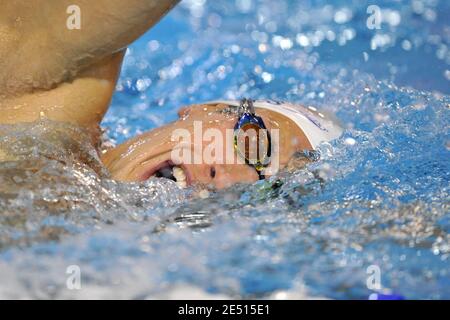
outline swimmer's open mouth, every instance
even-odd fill
[[[170,161],[167,161],[160,164],[151,170],[149,175],[147,173],[147,179],[154,177],[159,178],[164,178],[169,179],[176,182],[177,185],[181,188],[186,188],[190,184],[189,181],[187,171],[185,167],[181,165],[176,165]]]

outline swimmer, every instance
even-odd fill
[[[297,152],[314,151],[321,142],[330,141],[340,136],[341,128],[332,121],[319,112],[297,105],[264,101],[242,100],[244,101],[220,101],[191,106],[181,109],[177,121],[134,138],[107,152],[101,158],[115,179],[126,181],[142,181],[154,176],[159,177],[163,176],[175,180],[180,187],[195,184],[221,189],[229,187],[237,183],[253,183],[274,174],[280,169],[285,168]],[[254,135],[248,134],[249,138],[256,138],[255,147],[251,153],[251,143],[238,143],[240,132],[245,140],[246,127],[254,130]],[[178,138],[178,132],[188,132],[187,137]],[[251,110],[242,110],[244,104],[248,104]],[[260,130],[268,133],[259,135]],[[200,161],[194,161],[197,154]]]
[[[127,46],[160,20],[162,16],[177,4],[178,0],[75,0],[25,0],[9,1],[1,0],[0,22],[0,124],[14,124],[37,121],[44,119],[75,124],[88,132],[94,145],[99,145],[100,135],[100,123],[109,106]],[[218,101],[186,107],[180,110],[178,120],[137,137],[101,155],[101,159],[113,178],[122,181],[143,181],[152,177],[165,177],[176,181],[180,188],[196,184],[220,189],[229,187],[236,183],[251,183],[270,176],[286,166],[297,152],[316,149],[319,143],[337,138],[341,132],[339,126],[312,108],[262,101],[243,100],[239,101]],[[66,28],[67,8],[75,3],[81,10],[81,27],[78,31]],[[188,132],[193,138],[182,142],[174,138],[174,133]],[[211,150],[211,139],[221,137],[224,141]],[[255,140],[257,147],[251,150],[249,140]],[[209,150],[210,159],[203,159],[204,150]],[[244,135],[252,129],[257,135],[248,137]],[[207,134],[195,134],[200,124],[202,132]],[[231,162],[225,155],[233,155]],[[195,158],[199,151],[202,156]]]

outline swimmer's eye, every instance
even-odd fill
[[[271,144],[270,137],[267,130],[258,125],[251,123],[243,126],[235,132],[235,148],[239,156],[245,159],[246,164],[255,169],[259,177],[260,181],[266,179],[262,172],[265,166],[270,163]]]
[[[258,174],[270,163],[271,149],[271,138],[261,118],[253,115],[249,115],[237,123],[235,128],[234,141],[235,148],[239,156],[243,158],[247,164],[255,168]]]

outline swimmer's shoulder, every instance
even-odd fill
[[[0,94],[4,96],[16,96],[38,90],[49,90],[61,83],[71,81],[77,77],[79,73],[124,49],[158,21],[169,10],[176,4],[179,0],[132,0],[122,1],[100,0],[32,0],[0,0],[0,65],[3,69],[0,73]],[[68,22],[72,17],[80,20],[79,28],[70,28]],[[68,10],[75,3],[78,8],[78,13]]]
[[[135,0],[121,1],[99,0],[76,0],[80,15],[80,29],[69,29],[66,22],[70,15],[67,9],[75,3],[71,0],[0,0],[0,123],[33,122],[42,117],[58,121],[66,121],[85,126],[98,125],[109,105],[122,62],[124,51],[128,45],[155,23],[173,6],[179,1],[176,0]]]

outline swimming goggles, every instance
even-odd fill
[[[234,147],[240,157],[244,159],[246,164],[255,168],[259,175],[260,179],[264,179],[264,175],[262,173],[263,169],[270,164],[271,152],[272,152],[271,137],[261,117],[256,115],[253,101],[249,99],[242,99],[238,108],[238,120],[234,128]]]

